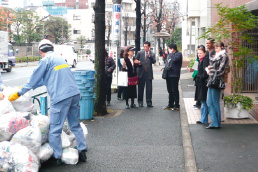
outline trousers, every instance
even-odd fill
[[[179,102],[179,91],[178,89],[179,77],[168,77],[166,80],[167,86],[167,90],[169,94],[169,104],[168,102],[169,107],[175,107],[179,108],[180,107]]]
[[[208,108],[211,122],[210,126],[215,127],[221,127],[221,118],[220,105],[219,100],[220,102],[220,90],[218,89],[212,88],[208,88],[207,101]]]
[[[145,85],[146,83],[146,103],[148,104],[152,104],[152,79],[149,79],[148,77],[148,73],[144,71],[142,76],[140,80],[139,78],[138,89],[138,103],[143,103],[143,98]]]
[[[80,153],[83,150],[87,150],[87,147],[85,139],[83,133],[83,131],[79,123],[80,108],[79,104],[80,96],[79,94],[52,105],[50,105],[50,122],[49,139],[49,143],[54,152],[53,156],[57,159],[60,159],[62,155],[62,145],[61,138],[62,128],[64,123],[67,117],[69,127],[72,132],[75,136],[77,144],[77,148]]]

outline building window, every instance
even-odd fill
[[[81,31],[79,30],[73,30],[73,34],[81,34]]]
[[[80,16],[74,15],[73,18],[73,20],[80,20],[82,18]]]

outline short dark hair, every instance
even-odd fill
[[[124,50],[125,49],[121,49],[120,54],[120,58],[123,58]]]
[[[177,45],[173,43],[172,43],[167,46],[171,49],[174,48],[172,49],[177,50]]]
[[[108,57],[108,53],[106,49],[105,50],[105,57]]]
[[[148,44],[149,48],[151,44],[149,43],[151,42],[145,41],[144,44]]]
[[[211,38],[206,39],[209,40],[213,45],[215,43],[215,39]]]

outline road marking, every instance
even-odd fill
[[[11,79],[3,80],[4,82],[9,81],[20,79],[27,78],[31,77],[29,76],[25,76],[27,77],[23,77],[15,78]]]

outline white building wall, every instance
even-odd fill
[[[211,7],[210,9],[211,0],[185,0],[183,1],[182,2],[182,6],[183,10],[187,13],[187,19],[182,22],[182,50],[185,57],[189,57],[190,51],[190,45],[192,45],[191,48],[191,54],[195,56],[195,51],[198,45],[205,45],[206,40],[204,39],[198,39],[206,30],[209,25],[210,27],[211,19]],[[191,21],[194,21],[194,27],[192,24],[191,26]],[[191,37],[190,39],[190,35],[192,35]],[[190,42],[191,39],[191,44]]]
[[[71,39],[72,41],[76,41],[78,37],[79,37],[82,35],[86,37],[86,39],[92,40],[92,28],[94,27],[92,21],[92,17],[94,13],[93,9],[74,9],[72,10],[68,10],[68,12],[66,16],[68,22],[71,26]],[[75,30],[78,33],[74,33]]]

